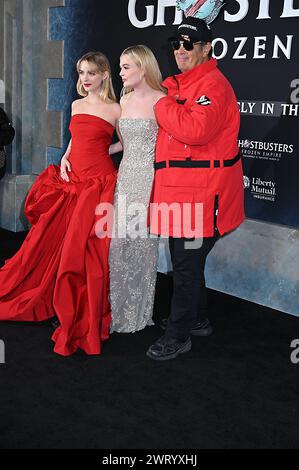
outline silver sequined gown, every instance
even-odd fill
[[[123,158],[120,165],[115,195],[115,236],[111,241],[109,258],[110,272],[110,297],[112,312],[111,332],[128,333],[139,331],[148,325],[152,325],[152,315],[155,291],[158,251],[158,239],[149,237],[147,233],[147,214],[154,176],[154,169],[155,149],[158,127],[154,119],[129,119],[121,118],[119,122],[119,128],[122,136],[124,147]],[[143,227],[143,236],[134,239],[132,234],[139,227]],[[143,218],[138,225],[137,218],[138,214],[143,214]],[[120,209],[125,203],[127,210],[126,215]],[[127,235],[123,236],[125,228]]]

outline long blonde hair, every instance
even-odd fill
[[[86,61],[96,66],[98,71],[103,73],[107,71],[108,77],[102,81],[102,85],[100,89],[99,96],[102,100],[107,103],[111,103],[116,102],[116,97],[113,86],[111,76],[111,68],[108,60],[106,56],[100,52],[89,52],[85,54],[78,60],[76,68],[78,73],[82,62]],[[85,97],[89,94],[84,88],[79,77],[77,84],[77,91],[80,96]]]
[[[156,58],[151,49],[144,45],[135,45],[127,48],[122,52],[121,57],[125,55],[132,59],[135,64],[144,72],[145,76],[146,83],[154,90],[165,92],[165,90],[162,85],[162,77],[160,69]],[[134,90],[130,87],[124,87],[122,94],[127,94]]]

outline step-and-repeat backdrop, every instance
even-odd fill
[[[214,33],[214,55],[219,61],[219,66],[232,83],[238,99],[242,118],[239,141],[244,157],[244,179],[246,198],[246,213],[248,217],[299,228],[299,37],[299,0],[227,0],[218,17],[211,25]],[[119,92],[121,88],[118,63],[120,52],[129,45],[143,43],[152,48],[159,62],[164,77],[178,72],[167,42],[175,25],[181,24],[183,13],[176,8],[177,0],[113,0],[109,1],[87,0],[68,0],[65,8],[52,8],[50,14],[52,29],[51,39],[65,39],[65,80],[54,81],[50,90],[56,103],[64,101],[66,107],[74,96],[76,77],[74,66],[75,60],[88,50],[100,50],[108,56],[112,65],[115,88]],[[219,3],[219,0],[180,1],[181,7],[188,3]]]

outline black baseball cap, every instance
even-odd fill
[[[192,17],[188,17],[183,20],[182,24],[177,27],[176,33],[179,37],[185,35],[189,36],[192,42],[197,42],[201,41],[206,43],[208,42],[212,42],[213,36],[212,32],[210,28],[205,21],[198,18]]]

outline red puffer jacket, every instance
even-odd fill
[[[156,117],[160,127],[156,147],[156,170],[151,211],[151,233],[189,238],[193,237],[197,217],[197,227],[202,219],[199,233],[197,229],[195,236],[210,237],[214,235],[215,213],[215,203],[218,207],[217,227],[221,235],[232,230],[241,224],[244,219],[244,197],[242,165],[237,144],[240,122],[240,115],[235,95],[230,83],[218,69],[216,60],[212,59],[197,66],[191,70],[165,80],[164,85],[168,90],[168,96],[159,100],[155,107]],[[181,218],[161,212],[161,203],[174,204],[176,208],[186,208],[185,214],[180,211]]]

